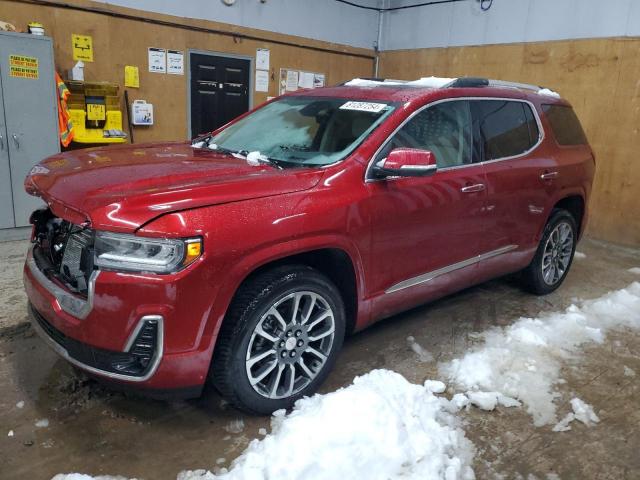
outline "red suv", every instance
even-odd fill
[[[33,242],[23,274],[35,327],[58,353],[74,365],[102,379],[155,392],[196,396],[209,379],[233,405],[254,413],[272,412],[316,391],[332,367],[345,336],[380,319],[491,278],[520,271],[527,288],[537,294],[546,294],[560,286],[570,267],[577,241],[584,230],[596,160],[571,106],[553,92],[539,87],[474,78],[428,79],[409,82],[357,80],[336,87],[297,92],[274,99],[219,129],[194,141],[89,149],[54,155],[34,167],[25,183],[28,193],[42,197],[49,206],[32,214]]]

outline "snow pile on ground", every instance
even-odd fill
[[[467,392],[467,399],[476,398],[474,403],[482,408],[493,404],[493,395],[500,394],[524,403],[536,426],[555,423],[557,419],[554,401],[559,395],[553,386],[560,381],[561,361],[577,354],[580,346],[588,342],[603,343],[606,330],[618,327],[640,328],[640,283],[636,282],[625,289],[612,292],[598,299],[584,302],[580,307],[572,305],[563,313],[552,313],[540,318],[521,318],[512,325],[504,328],[495,328],[483,333],[485,344],[471,350],[462,358],[440,365],[440,373],[457,387]],[[476,392],[489,392],[490,398],[478,400]],[[494,403],[502,403],[497,395]]]
[[[494,410],[499,405],[506,407],[516,407],[521,406],[521,403],[515,399],[504,395],[498,392],[492,392],[470,391],[465,395],[468,400],[468,404],[473,405],[483,410],[490,411]],[[460,398],[459,402],[464,402],[464,399]]]
[[[638,267],[633,267],[628,270],[629,273],[638,274],[640,274],[640,268]]]
[[[232,420],[229,424],[224,427],[224,430],[228,432],[229,433],[237,434],[242,432],[244,428],[244,421],[241,419],[235,419],[237,420]]]
[[[624,376],[631,377],[635,377],[636,373],[634,370],[629,367],[625,365],[623,369],[623,372]]]
[[[428,387],[409,383],[402,375],[386,370],[375,370],[354,380],[353,385],[325,395],[318,395],[298,401],[293,411],[287,415],[282,411],[277,411],[272,419],[272,433],[260,440],[253,440],[243,454],[235,460],[229,472],[218,476],[203,470],[180,473],[179,480],[267,478],[288,479],[407,479],[474,479],[474,474],[470,467],[475,449],[460,427],[454,413],[457,408],[446,399],[433,395]]]
[[[586,254],[583,253],[576,250],[574,253],[574,258],[579,260],[584,259],[587,257]]]
[[[440,365],[441,374],[465,393],[456,393],[450,400],[433,394],[445,392],[446,386],[442,381],[428,380],[422,385],[412,384],[399,374],[386,370],[375,370],[355,379],[352,385],[324,395],[319,394],[299,400],[289,415],[283,410],[274,413],[270,434],[252,441],[242,455],[233,462],[229,470],[221,469],[217,475],[207,470],[181,471],[177,480],[298,479],[312,480],[339,479],[393,480],[430,479],[474,479],[472,464],[475,448],[465,435],[457,415],[461,409],[475,406],[484,410],[494,410],[497,406],[516,407],[524,404],[536,425],[555,424],[554,431],[569,431],[571,421],[577,420],[589,426],[600,421],[593,408],[578,398],[571,399],[572,411],[557,424],[555,400],[559,395],[554,388],[559,381],[562,361],[576,356],[581,345],[590,342],[602,342],[607,331],[614,328],[640,328],[640,282],[635,282],[626,288],[536,319],[522,318],[509,327],[491,329],[483,334],[485,343],[474,348],[461,358]],[[88,476],[79,474],[57,475],[53,480],[93,480]],[[631,377],[635,372],[626,366],[624,374]],[[96,477],[97,480],[112,480],[123,477]],[[237,423],[234,429],[242,430],[245,426]]]
[[[425,349],[417,342],[413,336],[408,336],[406,340],[409,347],[417,356],[420,362],[425,363],[431,362],[435,358],[433,358],[432,354]]]
[[[553,432],[561,432],[571,430],[571,426],[568,425],[574,420],[577,420],[583,423],[587,426],[591,426],[599,421],[598,417],[591,406],[587,404],[579,398],[574,398],[570,401],[573,412],[569,413],[559,422],[553,427]]]
[[[433,393],[438,393],[438,394],[442,393],[446,390],[446,386],[443,382],[435,380],[426,380],[424,383],[424,387],[429,391]]]
[[[45,428],[49,426],[49,420],[45,418],[46,419],[40,419],[35,422],[35,426],[39,428]]]

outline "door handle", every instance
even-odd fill
[[[21,148],[20,147],[20,143],[17,135],[16,134],[12,134],[12,137],[16,146],[17,149]]]
[[[485,189],[485,185],[481,183],[478,184],[470,185],[463,187],[459,190],[463,193],[471,193],[483,191]]]
[[[556,171],[549,171],[551,172],[546,172],[540,175],[540,179],[544,181],[545,180],[550,180],[555,178],[558,176],[558,172]]]
[[[4,144],[4,138],[1,133],[0,136],[0,150],[4,150],[5,149]]]

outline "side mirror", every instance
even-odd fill
[[[435,154],[431,151],[409,148],[397,148],[392,150],[386,158],[374,165],[372,171],[377,178],[398,177],[419,177],[433,175],[437,169]]]

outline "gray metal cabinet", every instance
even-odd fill
[[[52,41],[47,37],[7,32],[0,32],[0,229],[24,226],[28,225],[29,214],[43,203],[38,198],[27,195],[23,186],[25,177],[33,166],[44,158],[60,151],[57,120],[57,106]]]

